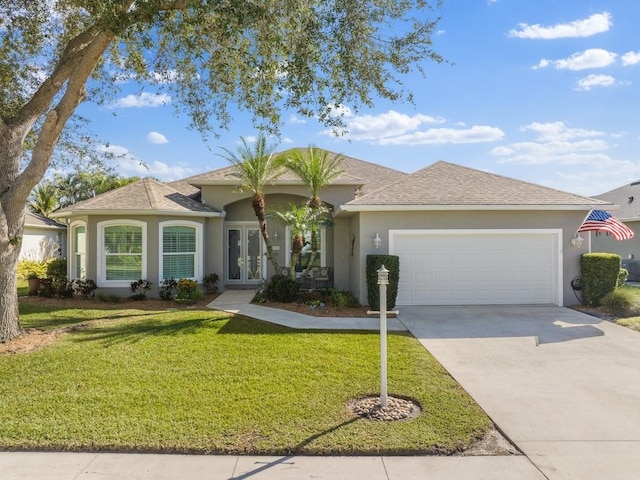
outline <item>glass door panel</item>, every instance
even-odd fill
[[[246,262],[247,268],[246,272],[247,276],[246,281],[258,281],[262,279],[261,271],[262,273],[261,257],[262,259],[261,251],[262,239],[260,230],[257,228],[246,228]]]
[[[229,229],[227,234],[228,244],[228,259],[227,280],[242,280],[242,254],[241,229]]]
[[[233,284],[258,284],[262,279],[263,259],[263,243],[261,233],[259,228],[247,225],[240,225],[227,228],[227,259],[226,281]]]

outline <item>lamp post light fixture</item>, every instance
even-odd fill
[[[571,242],[572,244],[575,248],[580,249],[582,245],[584,240],[578,232],[576,232],[576,233],[572,239]]]
[[[376,232],[373,242],[375,248],[378,249],[381,247],[383,242],[378,233]]]

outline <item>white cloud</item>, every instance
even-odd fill
[[[147,141],[154,144],[163,144],[168,143],[168,139],[162,134],[158,132],[152,131],[147,134]]]
[[[537,135],[535,141],[523,141],[500,146],[493,149],[491,153],[500,158],[498,162],[504,164],[539,165],[553,165],[593,167],[602,168],[607,165],[612,166],[614,161],[607,153],[610,148],[610,143],[606,140],[607,133],[599,131],[580,128],[569,128],[563,121],[545,123],[537,122],[521,127],[522,132],[532,132]]]
[[[283,143],[287,144],[291,144],[295,143],[294,140],[289,137],[284,137],[282,140]]]
[[[542,26],[539,24],[530,25],[525,23],[518,24],[517,28],[513,29],[508,32],[509,37],[532,39],[550,39],[565,38],[588,37],[600,33],[608,31],[613,24],[611,16],[607,11],[595,14],[585,19],[578,20],[567,23],[550,26]]]
[[[475,143],[495,141],[503,137],[504,133],[498,128],[487,126],[473,126],[469,128],[424,128],[430,125],[446,123],[443,117],[420,114],[409,115],[392,110],[376,115],[350,115],[346,120],[344,130],[334,128],[322,132],[323,135],[333,135],[347,140],[362,141],[378,145],[411,145],[461,143]],[[456,122],[456,126],[465,127],[464,122]]]
[[[621,59],[623,66],[627,66],[636,64],[640,62],[640,52],[628,51],[630,52],[628,52],[621,56]]]
[[[605,160],[602,165],[596,164],[592,164],[589,169],[572,169],[568,172],[564,171],[554,172],[554,179],[544,183],[555,188],[563,188],[567,185],[571,185],[571,191],[577,193],[590,196],[597,195],[604,193],[636,180],[640,177],[640,164],[627,160],[615,160],[605,155]]]
[[[443,35],[447,32],[443,29],[441,29],[436,31],[435,35]]]
[[[352,140],[361,141],[372,141],[391,137],[395,137],[417,129],[424,124],[435,124],[444,122],[443,118],[421,114],[409,115],[390,110],[388,112],[376,115],[367,115],[355,116],[348,119],[346,127],[348,133],[347,137]]]
[[[557,121],[555,122],[545,122],[547,123],[535,122],[520,128],[521,131],[532,131],[538,134],[537,141],[566,141],[579,138],[601,137],[607,134],[599,131],[577,128],[569,128],[563,121]]]
[[[304,124],[307,122],[306,118],[300,117],[294,114],[292,114],[289,118],[288,123],[293,124]]]
[[[533,67],[533,69],[536,69],[545,68],[549,66],[550,62],[548,59],[542,59],[538,64]]]
[[[146,163],[136,157],[134,153],[127,148],[117,145],[103,145],[98,147],[98,151],[110,156],[113,162],[117,164],[116,169],[118,173],[127,176],[138,176],[143,177],[148,176],[152,176],[162,181],[171,181],[187,177],[192,175],[196,172],[188,166],[178,165],[169,165],[163,162],[157,161]]]
[[[167,94],[159,94],[144,92],[137,95],[131,94],[119,99],[110,106],[113,108],[135,108],[154,107],[163,106],[171,102],[172,98]]]
[[[603,87],[611,86],[616,84],[616,81],[614,77],[608,75],[598,74],[591,74],[586,77],[582,78],[578,80],[578,84],[576,90],[580,90],[587,91],[594,87],[600,86]]]
[[[544,68],[554,63],[556,69],[566,69],[574,71],[595,68],[602,68],[612,64],[616,61],[617,54],[603,49],[596,48],[594,49],[588,49],[583,52],[575,53],[565,59],[553,60],[542,59],[537,65],[533,67],[535,69],[540,68]]]
[[[498,128],[487,126],[475,126],[465,129],[441,128],[434,128],[395,137],[383,138],[376,142],[381,145],[414,145],[437,144],[460,144],[493,142],[500,139],[504,136],[504,132]]]

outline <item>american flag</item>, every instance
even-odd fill
[[[605,232],[609,234],[619,241],[633,238],[634,232],[620,221],[605,211],[597,210],[592,210],[589,215],[577,231],[579,232],[596,231]]]

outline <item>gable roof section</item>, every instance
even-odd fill
[[[55,212],[55,216],[60,217],[81,214],[118,214],[133,215],[156,214],[212,216],[218,216],[222,214],[185,195],[168,185],[151,178],[145,178],[138,181],[78,203]]]
[[[55,229],[66,230],[66,225],[60,223],[56,221],[38,214],[32,212],[26,209],[25,214],[25,227],[29,227],[51,229]]]
[[[332,183],[345,185],[364,186],[359,192],[372,191],[390,182],[407,176],[406,173],[386,167],[346,156],[342,155],[343,160],[341,165],[344,172]],[[238,181],[235,166],[229,166],[177,181],[173,183],[183,191],[188,192],[188,188],[182,186],[183,182],[190,185],[192,189],[206,185],[235,185]],[[299,177],[290,171],[286,171],[276,180],[275,185],[293,184],[298,185],[303,183]],[[329,157],[335,157],[339,155],[329,151]],[[287,151],[278,153],[280,154],[287,153]],[[190,195],[195,191],[191,190]]]
[[[446,162],[439,161],[406,177],[353,200],[341,207],[343,211],[376,210],[406,210],[472,208],[477,209],[526,208],[541,209],[562,207],[587,210],[596,205],[606,205],[604,201],[573,194],[534,184]]]
[[[619,220],[628,221],[640,221],[640,181],[638,181],[595,196],[595,198],[618,205],[620,207],[615,209],[615,215]],[[607,211],[612,211],[605,208],[603,209]]]

